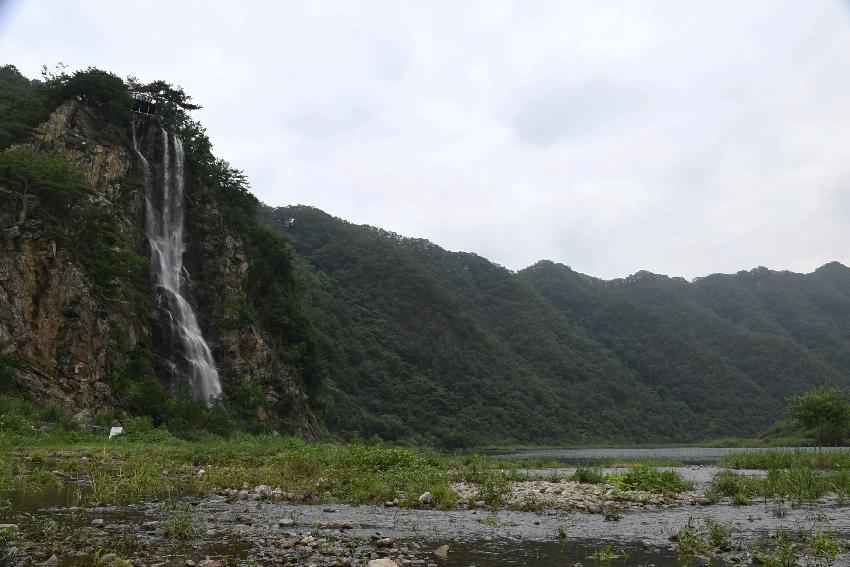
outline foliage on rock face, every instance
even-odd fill
[[[16,213],[18,222],[23,222],[29,216],[46,221],[45,230],[67,245],[68,250],[77,257],[88,271],[96,286],[96,292],[109,297],[121,296],[127,299],[141,299],[147,295],[147,284],[144,276],[145,260],[133,251],[132,246],[111,212],[88,199],[94,192],[82,173],[70,163],[59,156],[38,154],[25,147],[5,149],[0,154],[0,185],[15,196],[18,209]]]
[[[50,102],[48,92],[43,83],[27,79],[13,65],[1,65],[0,70],[0,150],[29,135],[37,124],[45,121],[53,107]]]
[[[30,195],[55,213],[60,214],[74,205],[81,197],[91,193],[91,189],[83,174],[67,161],[60,157],[39,155],[27,148],[14,148],[0,152],[0,177],[6,189],[20,194],[23,199]]]
[[[802,428],[813,432],[817,444],[823,446],[839,446],[847,436],[850,425],[850,397],[846,391],[835,387],[825,387],[788,399],[788,416]]]

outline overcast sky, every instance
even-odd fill
[[[830,260],[850,262],[850,4],[837,0],[582,2],[483,1],[293,2],[0,0],[0,62],[16,64],[26,76],[38,77],[40,67],[62,61],[72,69],[92,65],[147,81],[160,78],[183,86],[205,108],[195,114],[206,126],[217,154],[249,174],[255,194],[270,205],[309,204],[346,219],[428,239],[448,249],[474,252],[516,270],[546,257],[592,275],[616,278],[641,269],[689,277],[756,267],[809,271]]]

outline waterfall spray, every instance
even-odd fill
[[[169,330],[174,341],[172,364],[186,373],[190,380],[190,388],[193,396],[208,403],[221,394],[221,385],[210,349],[202,335],[193,309],[181,292],[181,283],[183,275],[184,231],[183,203],[185,182],[183,169],[184,157],[182,141],[177,137],[161,129],[163,153],[161,164],[160,186],[161,192],[157,193],[150,165],[140,150],[137,131],[138,122],[133,124],[133,145],[142,165],[146,190],[145,199],[146,211],[145,234],[149,240],[151,251],[151,271],[156,288],[159,305],[170,317]]]

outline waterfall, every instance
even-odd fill
[[[145,234],[149,241],[151,250],[151,272],[157,292],[158,305],[168,317],[169,332],[173,343],[170,361],[175,370],[182,372],[188,377],[192,396],[208,403],[221,394],[220,381],[210,349],[202,335],[193,309],[181,292],[181,283],[185,271],[183,267],[184,239],[184,155],[182,141],[177,137],[161,129],[162,157],[159,183],[155,183],[149,163],[139,148],[137,129],[142,123],[136,122],[132,124],[134,149],[140,160],[144,174],[146,191],[145,198],[146,211]]]

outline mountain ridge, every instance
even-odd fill
[[[756,434],[781,417],[786,396],[827,382],[847,385],[846,362],[850,333],[823,314],[816,326],[829,340],[834,352],[811,352],[812,342],[804,344],[808,327],[792,326],[790,305],[784,313],[770,311],[781,297],[759,296],[754,281],[771,290],[770,281],[801,282],[816,299],[832,288],[828,300],[846,311],[850,288],[846,266],[830,263],[809,274],[771,271],[761,267],[728,275],[716,274],[690,280],[640,271],[628,277],[605,280],[581,274],[562,264],[544,260],[515,272],[472,253],[447,251],[425,239],[409,238],[378,228],[350,223],[309,206],[263,208],[264,223],[287,237],[301,263],[301,278],[306,271],[344,288],[346,277],[364,284],[370,270],[383,270],[373,256],[382,253],[410,265],[410,277],[424,272],[435,289],[451,298],[456,307],[514,366],[510,375],[534,393],[526,411],[539,411],[541,439],[557,442],[591,442],[603,439],[616,442],[685,441],[730,435]],[[402,308],[413,314],[422,307],[412,301],[383,316],[385,324],[403,323]],[[381,302],[394,276],[381,272],[372,302]],[[404,421],[417,419],[408,412],[393,413],[386,404],[381,410]],[[347,407],[365,404],[355,391],[349,389]],[[639,399],[641,409],[624,409],[623,403]],[[528,442],[528,438],[512,437],[505,427],[508,442]],[[435,376],[433,392],[448,386]],[[561,408],[539,401],[549,398],[559,399]],[[422,363],[419,377],[434,370]],[[497,424],[485,429],[491,434],[500,430]],[[473,395],[474,406],[487,406]],[[481,442],[500,442],[485,435]],[[812,305],[799,308],[810,314]],[[356,250],[369,247],[363,255]]]

